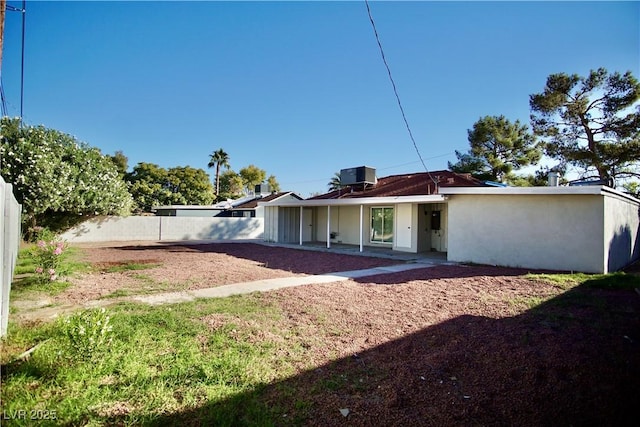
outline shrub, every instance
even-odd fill
[[[60,277],[60,266],[66,254],[67,244],[58,238],[55,234],[48,230],[43,228],[35,229],[37,244],[31,249],[31,254],[36,264],[35,273],[40,283],[55,281]]]
[[[99,215],[125,215],[130,213],[132,201],[125,182],[121,179],[114,163],[97,149],[79,141],[75,137],[56,130],[38,126],[21,125],[20,119],[0,118],[0,172],[7,183],[13,184],[14,195],[23,208],[23,221],[25,230],[36,225],[44,225],[51,229],[60,230],[86,218]]]
[[[89,360],[107,351],[112,341],[112,327],[110,324],[110,317],[105,308],[80,311],[67,317],[62,320],[62,330],[66,341],[64,346],[72,359]]]

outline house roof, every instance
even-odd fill
[[[285,196],[290,195],[300,200],[303,198],[295,193],[289,191],[289,192],[272,193],[261,197],[259,196],[250,196],[239,199],[222,201],[214,205],[177,205],[155,206],[151,209],[155,211],[160,210],[218,210],[253,209],[258,208],[258,202],[268,202],[273,201]]]
[[[258,202],[270,202],[286,196],[290,195],[294,197],[299,200],[302,200],[302,197],[301,197],[295,193],[288,191],[290,192],[284,192],[272,193],[268,195],[261,197],[256,197],[248,201],[233,207],[233,210],[242,209],[254,209],[258,207]]]
[[[378,179],[376,184],[362,184],[346,186],[339,190],[332,191],[324,194],[311,197],[305,200],[315,200],[338,199],[381,197],[414,196],[432,195],[439,194],[439,189],[446,187],[477,187],[486,186],[483,182],[472,177],[468,174],[462,174],[449,171],[436,171],[431,173],[424,172],[389,176]]]

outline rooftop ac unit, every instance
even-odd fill
[[[376,184],[376,179],[375,168],[362,166],[353,168],[343,169],[340,172],[340,179],[341,185],[369,184]]]
[[[255,195],[257,196],[259,195],[270,194],[270,186],[267,184],[259,184],[255,186]]]

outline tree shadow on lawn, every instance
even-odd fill
[[[403,337],[300,373],[286,380],[262,386],[253,391],[192,410],[160,416],[145,425],[275,425],[360,426],[383,425],[423,426],[473,425],[494,426],[586,425],[609,426],[636,425],[640,393],[640,299],[632,290],[608,290],[579,286],[516,316],[496,319],[482,316],[462,315]],[[345,418],[340,409],[350,410]]]

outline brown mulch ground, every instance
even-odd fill
[[[637,425],[640,400],[640,298],[634,291],[593,289],[582,286],[564,290],[551,284],[525,277],[527,271],[483,266],[440,266],[331,284],[302,286],[265,293],[261,298],[284,313],[275,330],[290,330],[292,335],[277,348],[282,356],[292,345],[305,350],[291,355],[297,373],[286,380],[266,385],[260,397],[278,412],[283,425],[350,426],[394,425],[401,426],[530,426]],[[143,273],[157,280],[180,283],[193,289],[258,279],[359,269],[389,264],[389,260],[244,244],[182,246],[178,245],[136,246],[87,249],[87,260],[102,266],[131,261],[159,263],[158,267],[139,272],[93,273],[71,288],[61,297],[83,302],[135,282],[134,274]],[[212,328],[237,320],[221,314],[204,320]],[[268,331],[259,331],[254,340],[269,339]],[[183,414],[166,418],[167,423],[178,423]],[[349,410],[346,418],[339,410]]]
[[[635,412],[640,399],[640,298],[634,292],[575,288],[565,291],[548,284],[523,278],[523,271],[484,267],[441,266],[352,282],[283,290],[267,295],[282,307],[293,322],[323,344],[309,344],[309,357],[318,368],[305,370],[301,374],[270,389],[276,402],[283,390],[295,390],[296,400],[313,402],[304,413],[304,425],[344,425],[339,409],[349,409],[347,425],[429,425],[535,426],[542,425],[635,425],[638,420]],[[331,384],[336,391],[319,394],[314,391],[314,384]],[[329,321],[318,324],[318,316]],[[340,331],[336,334],[327,333],[327,329]]]
[[[85,260],[91,263],[96,271],[73,279],[74,285],[54,298],[54,303],[84,304],[89,301],[106,297],[119,290],[127,290],[130,294],[166,292],[200,289],[250,281],[313,274],[320,274],[390,265],[398,262],[386,259],[357,256],[349,256],[333,253],[321,253],[280,247],[276,248],[252,243],[219,243],[186,245],[166,244],[147,244],[116,246],[100,246],[95,244],[82,246]],[[130,263],[158,265],[150,269],[113,272],[105,272],[110,267],[122,266]]]

